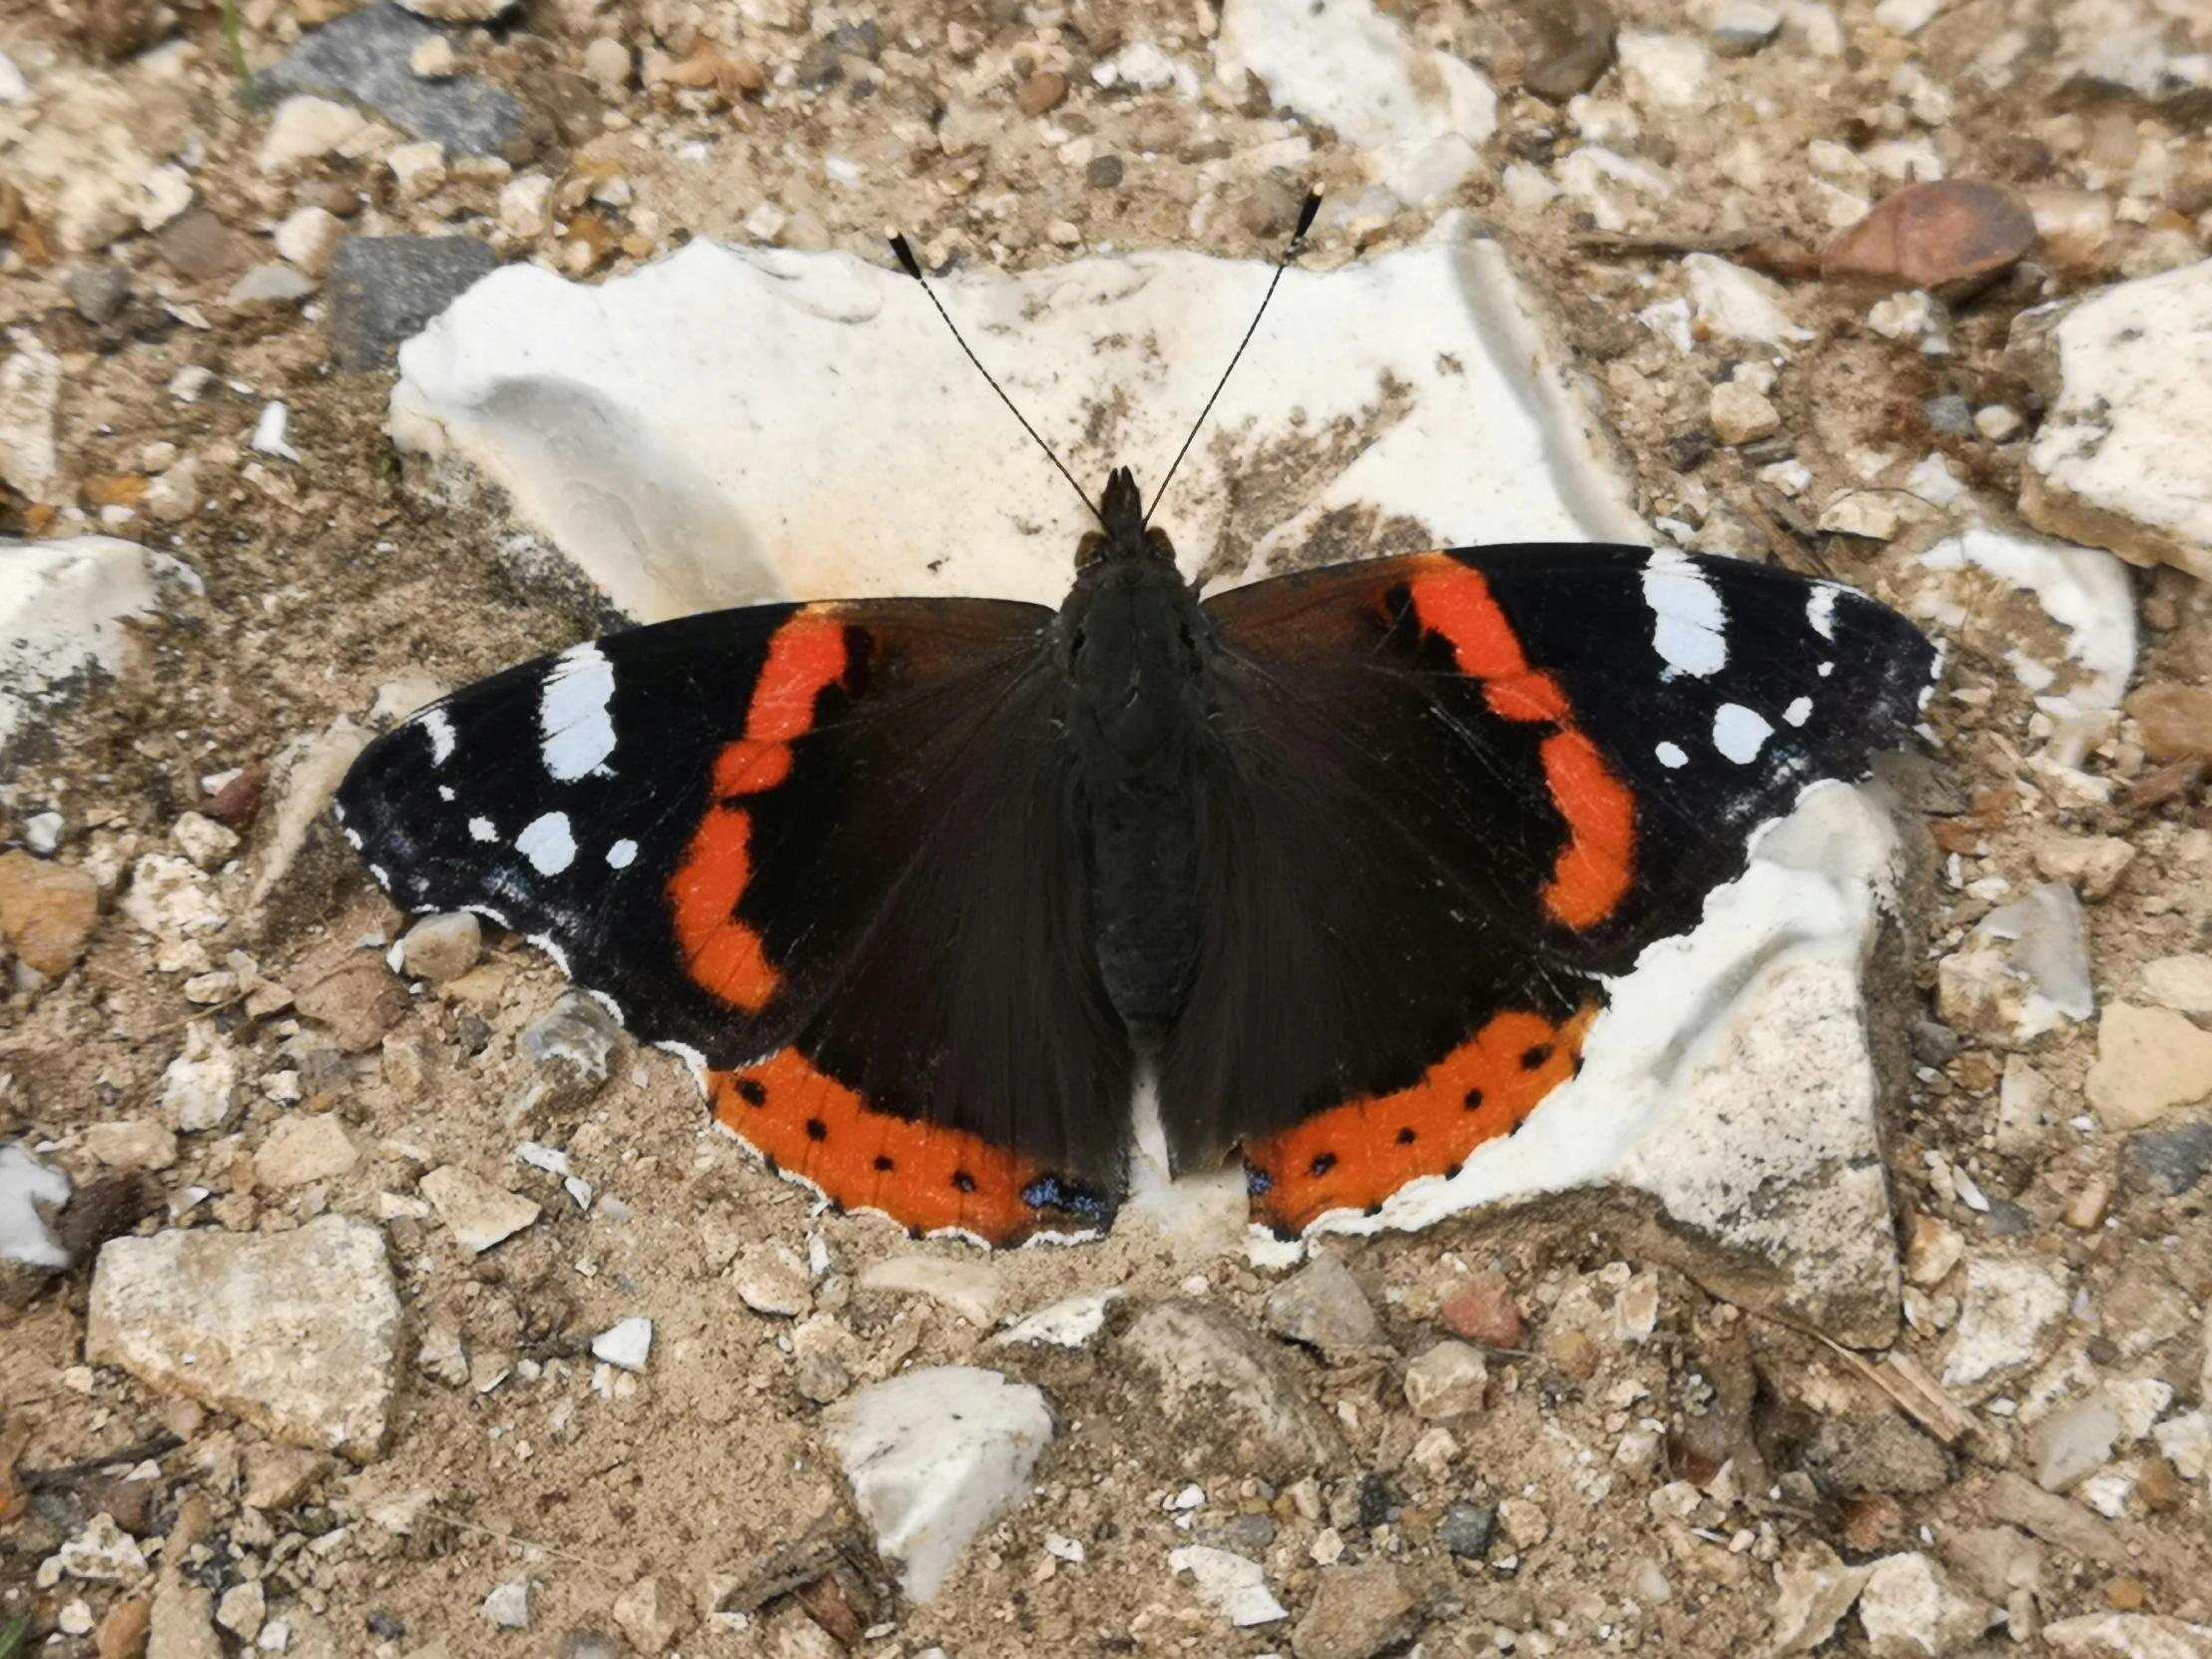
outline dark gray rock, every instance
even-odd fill
[[[2134,1134],[2127,1141],[2122,1160],[2123,1174],[2129,1184],[2162,1196],[2177,1197],[2194,1189],[2212,1168],[2212,1123],[2191,1123],[2174,1130]]]
[[[1107,154],[1094,157],[1086,166],[1086,181],[1092,188],[1107,189],[1118,187],[1124,179],[1124,165],[1119,155]]]
[[[387,2],[351,12],[306,35],[290,54],[256,78],[257,93],[267,101],[303,93],[343,98],[366,107],[421,138],[437,140],[452,155],[499,154],[522,133],[526,112],[506,91],[479,78],[464,75],[436,81],[417,78],[410,69],[410,55],[422,41],[441,31]]]
[[[1920,1495],[1941,1489],[1951,1478],[1950,1460],[1939,1445],[1899,1414],[1887,1412],[1874,1415],[1824,1419],[1803,1452],[1805,1464],[1841,1491]]]
[[[1263,1513],[1238,1514],[1220,1525],[1198,1527],[1194,1535],[1201,1544],[1260,1559],[1275,1542],[1276,1526],[1273,1516]]]
[[[1462,1500],[1447,1506],[1436,1528],[1436,1539],[1451,1555],[1471,1559],[1480,1559],[1486,1555],[1495,1527],[1495,1509]]]
[[[81,316],[96,326],[110,321],[130,298],[131,278],[128,270],[111,262],[101,261],[72,270],[63,280],[64,291]]]
[[[391,349],[418,332],[452,300],[498,265],[490,245],[471,237],[428,238],[351,238],[338,247],[328,274],[326,327],[332,356],[343,369],[371,369],[385,367]]]
[[[1974,435],[1973,411],[1963,396],[1955,393],[1944,393],[1928,399],[1925,406],[1927,416],[1932,429],[1945,435],[1967,437]]]
[[[1910,1042],[1914,1057],[1920,1064],[1939,1069],[1956,1057],[1961,1045],[1957,1034],[1948,1025],[1933,1020],[1920,1020],[1911,1027]]]

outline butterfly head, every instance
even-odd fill
[[[1155,557],[1173,564],[1175,555],[1165,532],[1146,526],[1143,502],[1131,470],[1120,466],[1111,472],[1097,509],[1101,528],[1086,534],[1079,544],[1076,561],[1079,569],[1102,559],[1110,562]]]

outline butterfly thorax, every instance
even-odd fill
[[[1124,468],[1114,472],[1102,501],[1103,533],[1087,537],[1077,581],[1057,620],[1060,665],[1066,677],[1067,717],[1061,737],[1074,819],[1089,877],[1100,969],[1113,1002],[1134,1032],[1155,1035],[1171,1023],[1188,995],[1199,944],[1198,802],[1216,747],[1209,682],[1210,628],[1162,533],[1145,528],[1134,481]]]

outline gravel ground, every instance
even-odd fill
[[[9,0],[0,41],[29,87],[0,106],[1,529],[38,541],[105,532],[177,560],[102,672],[7,737],[0,913],[15,960],[0,1023],[0,1136],[77,1183],[56,1227],[74,1268],[0,1259],[0,1655],[18,1619],[41,1654],[993,1654],[1149,1652],[1453,1655],[1834,1651],[2210,1655],[2212,1040],[2212,844],[2199,780],[2212,739],[2210,549],[2039,482],[2029,446],[2061,397],[2040,304],[2201,263],[2212,228],[2212,21],[2180,0],[1499,5],[1389,0],[1372,22],[1408,61],[1470,64],[1497,94],[1493,133],[1382,163],[1356,110],[1309,116],[1229,59],[1213,6],[524,0],[485,23],[474,0],[417,0],[444,28],[326,0],[242,0],[240,44],[264,95],[248,104],[211,4]],[[1292,1279],[1144,1239],[982,1261],[810,1205],[709,1132],[688,1077],[562,1002],[560,975],[520,939],[440,937],[398,974],[380,951],[403,927],[332,833],[292,814],[393,709],[584,635],[604,620],[592,596],[506,558],[503,503],[385,437],[389,347],[492,262],[532,259],[586,281],[699,237],[882,256],[881,227],[901,225],[927,262],[1033,268],[1112,249],[1272,256],[1311,186],[1330,193],[1312,259],[1324,267],[1418,241],[1449,211],[1494,227],[1598,390],[1650,519],[1686,545],[1835,574],[1924,615],[1951,652],[1929,829],[1948,867],[1929,910],[1914,1072],[1883,1122],[1907,1288],[1896,1345],[1858,1353],[1719,1299],[1610,1206],[1576,1198],[1347,1246]],[[902,1370],[971,1364],[1037,1387],[1051,1444],[928,1603],[900,1598],[838,1464],[839,1410]],[[1928,568],[1972,502],[2123,551],[2045,573]],[[986,1346],[1001,1320],[1109,1286],[1123,1293],[1084,1343]],[[2145,479],[2202,479],[2183,392]],[[2170,362],[2200,348],[2178,284],[2141,325]],[[235,1350],[254,1313],[299,1322],[300,1353]],[[2125,709],[2082,689],[2115,637]],[[0,1243],[29,1183],[0,1161]],[[338,81],[370,105],[272,105]],[[159,1324],[194,1286],[204,1327]]]

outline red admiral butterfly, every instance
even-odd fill
[[[380,882],[409,909],[470,908],[539,942],[636,1032],[691,1059],[723,1124],[836,1204],[994,1243],[1103,1229],[1125,1191],[1135,1081],[1151,1074],[1174,1168],[1210,1168],[1241,1148],[1256,1218],[1287,1233],[1457,1167],[1573,1075],[1604,989],[1651,942],[1695,925],[1709,890],[1744,870],[1748,836],[1818,781],[1854,779],[1916,724],[1938,668],[1936,651],[1904,617],[1845,587],[1747,563],[1621,546],[1506,546],[1391,557],[1287,575],[1200,598],[1122,468],[1111,475],[1061,609],[981,599],[763,605],[636,628],[497,675],[429,707],[367,749],[338,792],[338,822]]]

